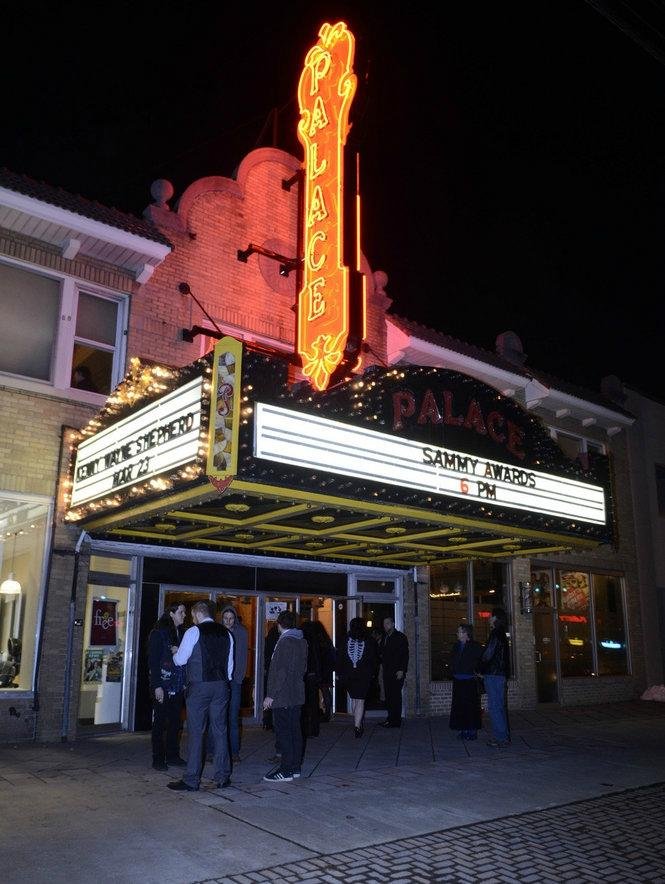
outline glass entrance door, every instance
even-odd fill
[[[187,612],[184,628],[192,626],[191,607],[196,602],[202,600],[211,602],[216,620],[221,623],[223,609],[228,606],[233,607],[240,622],[248,631],[248,645],[247,662],[241,690],[241,715],[246,718],[254,718],[256,714],[255,670],[257,625],[257,597],[231,593],[219,590],[201,591],[169,588],[163,592],[160,612],[164,610],[171,604],[184,604]]]
[[[552,609],[535,608],[534,615],[535,657],[538,703],[545,703],[558,702],[558,688],[555,633],[554,628],[554,613]]]
[[[134,621],[129,617],[130,605],[130,576],[131,562],[127,559],[92,555],[90,565],[90,580],[88,584],[83,631],[83,646],[77,722],[79,732],[90,732],[120,729],[127,726],[126,718],[123,714],[124,696],[129,686],[127,667],[127,652],[131,645],[131,630]]]
[[[554,599],[549,570],[533,571],[531,575],[534,600],[533,614],[537,697],[539,703],[549,703],[558,702],[558,677],[557,650]]]
[[[384,633],[383,622],[387,616],[395,620],[395,602],[376,601],[363,599],[358,606],[358,616],[363,619],[370,635],[378,645]],[[382,667],[379,665],[371,682],[366,702],[366,711],[385,710],[385,699],[383,686]]]

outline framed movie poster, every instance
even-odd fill
[[[87,683],[100,683],[102,680],[103,652],[101,649],[87,649],[85,655],[83,681]]]

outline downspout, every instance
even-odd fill
[[[44,580],[44,586],[39,624],[37,647],[33,680],[33,710],[34,714],[33,735],[33,741],[37,739],[38,713],[40,709],[39,690],[39,678],[42,656],[44,631],[52,568],[53,558],[56,553],[55,544],[57,516],[57,503],[59,495],[60,477],[60,472],[63,456],[65,440],[65,433],[73,428],[61,424],[59,448],[57,463],[58,467],[55,482],[53,498],[53,508],[51,519],[50,541],[48,547],[49,557]]]
[[[83,542],[88,536],[86,531],[82,530],[74,549],[74,561],[70,596],[66,659],[65,666],[65,681],[63,697],[63,706],[61,732],[61,742],[66,742],[68,738],[68,726],[71,695],[71,687],[72,675],[71,670],[73,654],[74,626],[78,625],[75,620],[77,588],[80,555]]]
[[[418,582],[417,565],[413,569],[414,593],[414,620],[415,662],[414,666],[415,678],[415,711],[417,716],[421,715],[420,671],[420,657],[419,653],[420,639],[419,607],[418,592]]]

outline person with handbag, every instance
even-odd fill
[[[473,639],[473,628],[471,624],[461,623],[457,630],[457,640],[453,647],[450,657],[450,668],[453,679],[453,689],[449,724],[451,729],[459,731],[458,738],[462,740],[476,740],[478,731],[482,726],[481,695],[481,680],[478,675],[483,651],[482,646]]]

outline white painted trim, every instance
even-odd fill
[[[512,373],[472,357],[466,356],[455,351],[409,335],[393,324],[389,315],[386,319],[388,338],[388,361],[391,365],[409,351],[409,358],[413,358],[414,352],[421,353],[423,357],[446,363],[446,368],[451,368],[473,376],[480,374],[486,377],[491,376],[495,380],[497,389],[505,387],[514,391],[524,389],[529,381],[528,377]],[[395,349],[390,349],[393,344]],[[428,365],[434,365],[431,361]]]
[[[0,187],[0,202],[10,208],[50,223],[69,228],[77,233],[95,238],[107,243],[135,251],[161,263],[171,251],[171,247],[160,243],[83,216],[71,211],[51,205],[35,198],[26,196],[15,191]]]
[[[136,271],[135,276],[136,282],[141,285],[145,284],[152,276],[156,268],[155,265],[146,262]]]
[[[61,250],[61,254],[64,259],[73,260],[80,250],[82,244],[80,240],[69,237],[64,242]]]
[[[486,383],[484,379],[491,378],[491,385],[513,397],[516,391],[525,390],[527,408],[532,409],[542,405],[559,416],[572,416],[573,410],[595,417],[597,423],[612,423],[627,427],[634,423],[634,419],[606,407],[545,385],[534,378],[510,373],[489,363],[460,354],[453,350],[423,340],[407,333],[390,321],[386,316],[388,360],[390,364],[402,358],[408,358],[412,363],[418,354],[429,361],[423,364],[448,368],[468,374]],[[557,413],[567,411],[566,415]]]
[[[394,580],[396,575],[409,573],[410,569],[385,567],[381,568],[336,562],[309,561],[298,559],[294,560],[268,556],[258,556],[239,553],[218,552],[194,548],[164,547],[157,545],[127,543],[119,541],[97,540],[91,537],[91,552],[98,552],[180,560],[214,564],[224,563],[252,567],[262,567],[274,569],[362,574],[364,577],[379,579],[388,577]]]

